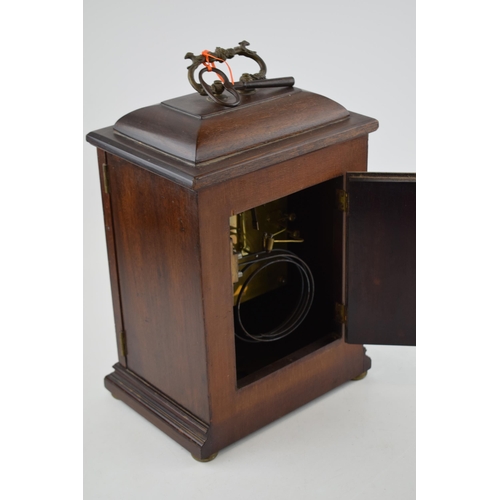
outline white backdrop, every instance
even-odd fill
[[[84,144],[84,250],[85,266],[84,289],[85,312],[84,363],[84,465],[85,497],[92,500],[133,499],[266,499],[339,498],[346,500],[362,498],[407,500],[415,497],[415,348],[367,346],[373,365],[366,380],[341,387],[219,453],[216,460],[207,464],[195,463],[190,454],[125,405],[113,399],[103,386],[103,379],[117,360],[95,148]],[[415,2],[355,0],[346,2],[312,0],[307,2],[290,1],[225,3],[157,1],[87,0],[84,5],[84,133],[108,126],[129,111],[193,91],[187,82],[185,53],[234,46],[245,38],[267,63],[269,77],[294,76],[298,87],[330,97],[353,111],[379,119],[380,129],[370,136],[369,171],[415,171]],[[248,68],[248,60],[232,62],[236,76]]]

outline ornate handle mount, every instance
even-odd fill
[[[247,48],[250,44],[246,41],[241,41],[237,47],[226,49],[218,47],[213,52],[209,52],[209,62],[213,63],[217,61],[225,61],[232,58],[236,55],[240,55],[252,59],[257,62],[260,68],[259,72],[253,74],[245,73],[240,77],[240,82],[248,82],[265,79],[267,68],[265,63],[261,57],[254,51]],[[195,78],[195,72],[199,66],[206,62],[206,58],[203,54],[195,55],[191,52],[187,52],[185,59],[191,59],[192,63],[188,68],[188,79],[193,88],[202,95],[209,95],[202,84],[197,82]],[[224,85],[215,85],[213,90],[215,94],[221,94],[224,90]]]

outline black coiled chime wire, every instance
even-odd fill
[[[248,270],[250,273],[243,284],[238,294],[236,304],[236,315],[237,321],[241,330],[245,336],[241,336],[235,333],[238,338],[246,342],[269,342],[281,339],[293,332],[303,321],[307,315],[311,307],[314,296],[314,280],[311,272],[306,263],[295,254],[287,250],[274,249],[269,252],[264,252],[253,254],[250,259],[240,264],[241,270],[244,274]],[[291,314],[278,326],[269,331],[257,334],[248,332],[242,321],[241,314],[241,305],[243,296],[249,285],[255,277],[269,267],[280,263],[286,263],[294,266],[298,269],[301,280],[300,296]]]

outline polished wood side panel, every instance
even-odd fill
[[[195,193],[113,155],[108,155],[108,169],[120,286],[123,321],[127,347],[127,368],[204,421],[209,421],[210,416],[208,398],[206,359],[202,306],[197,197]]]
[[[126,366],[126,357],[121,346],[121,338],[123,329],[123,325],[118,266],[116,256],[116,251],[112,211],[111,195],[107,187],[107,179],[105,179],[107,168],[107,155],[105,151],[98,149],[98,162],[104,220],[110,278],[116,338],[119,361],[123,366]]]
[[[371,364],[362,346],[346,344],[343,339],[336,340],[266,376],[238,390],[236,376],[230,251],[220,242],[225,242],[229,233],[229,216],[342,175],[346,171],[366,171],[368,137],[364,137],[332,146],[225,182],[199,192],[199,205],[205,326],[207,338],[209,383],[211,398],[212,417],[208,440],[203,449],[203,454],[207,456],[367,370]]]

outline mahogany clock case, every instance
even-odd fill
[[[350,112],[336,102],[300,89],[267,89],[246,97],[238,109],[224,109],[194,94],[132,112],[110,127],[88,134],[88,140],[97,147],[101,182],[119,362],[105,381],[108,389],[200,459],[207,459],[226,446],[339,385],[366,372],[371,366],[362,343],[413,345],[415,341],[415,176],[411,174],[367,174],[368,134],[378,128],[377,120]],[[310,311],[293,333],[276,342],[248,343],[235,338],[234,277],[229,240],[231,217],[282,199],[300,222],[301,242],[292,249],[310,267],[316,289]],[[256,328],[271,320],[260,311],[272,311],[277,297],[285,293],[284,286],[245,306],[247,320],[256,321]],[[291,279],[290,294],[298,293]]]

